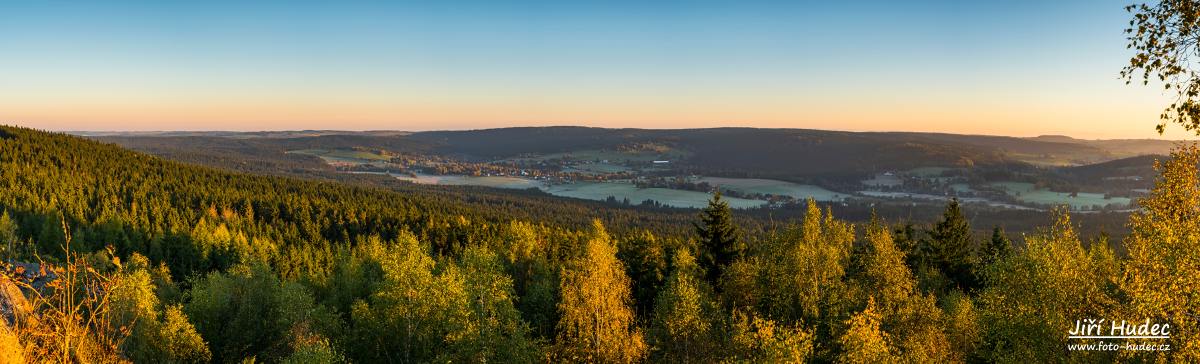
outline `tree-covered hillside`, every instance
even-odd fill
[[[1200,361],[1196,295],[1200,295],[1199,265],[1197,149],[1183,149],[1161,166],[1157,186],[1131,220],[1132,234],[1120,243],[1081,237],[1071,216],[1062,211],[1044,215],[1044,226],[1017,244],[999,228],[987,240],[974,233],[969,211],[952,201],[939,217],[906,225],[873,217],[854,225],[811,200],[799,215],[768,226],[746,223],[717,198],[686,229],[638,227],[675,225],[676,215],[634,210],[596,210],[532,195],[521,205],[505,205],[502,198],[473,201],[470,193],[412,193],[332,182],[245,174],[169,161],[72,136],[8,127],[0,129],[0,239],[5,274],[0,279],[0,303],[9,308],[0,322],[0,355],[20,361],[137,362],[318,362],[999,362]],[[1145,319],[1171,325],[1170,351],[1072,351],[1068,346],[1095,342],[1066,339],[1076,320],[1092,318]]]

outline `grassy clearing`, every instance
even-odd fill
[[[637,188],[634,184],[615,182],[580,182],[568,184],[547,185],[541,181],[516,177],[499,176],[483,177],[452,175],[435,175],[417,174],[416,177],[405,175],[392,175],[399,179],[416,183],[436,185],[450,185],[461,186],[465,185],[512,189],[539,188],[546,192],[557,196],[602,201],[611,196],[619,200],[628,198],[632,204],[638,204],[649,198],[667,206],[685,208],[701,208],[707,205],[710,194],[700,192],[660,188]],[[732,208],[749,208],[765,205],[765,201],[734,198],[724,198]]]
[[[1071,197],[1069,193],[1056,192],[1043,189],[1036,189],[1034,184],[1022,182],[994,182],[990,186],[1001,188],[1008,194],[1023,202],[1056,205],[1069,205],[1072,210],[1087,210],[1097,206],[1101,207],[1110,204],[1122,207],[1129,206],[1130,198],[1120,197],[1104,198],[1104,194],[1080,192],[1076,197]]]
[[[435,175],[417,174],[416,177],[405,175],[393,175],[398,179],[411,182],[423,184],[464,186],[464,185],[511,189],[517,189],[540,188],[544,187],[544,182],[525,178],[502,176],[482,176],[478,177],[472,176],[450,175]]]
[[[968,184],[964,183],[956,183],[948,185],[952,190],[958,193],[975,192]]]
[[[1064,154],[1041,154],[1019,153],[1010,153],[1010,157],[1023,162],[1038,166],[1047,167],[1057,167],[1082,165],[1094,163],[1100,161],[1094,155]]]
[[[726,189],[744,193],[755,193],[788,196],[798,199],[806,199],[810,197],[819,201],[840,201],[849,196],[841,194],[816,186],[769,179],[731,178],[713,177],[700,177],[695,182],[704,182]]]
[[[600,174],[609,173],[617,173],[630,171],[630,169],[624,166],[606,163],[580,163],[566,169],[564,170],[571,172],[596,173]]]
[[[363,151],[351,150],[336,150],[314,149],[307,149],[305,150],[288,151],[287,153],[301,154],[317,156],[328,162],[357,163],[368,163],[391,160],[390,158],[381,154]]]
[[[661,188],[638,188],[634,185],[626,183],[579,182],[571,184],[553,185],[543,189],[548,193],[559,196],[593,200],[606,200],[610,195],[620,200],[627,198],[634,204],[638,204],[647,199],[651,199],[668,206],[686,208],[701,208],[706,206],[708,201],[711,196],[707,193]],[[765,205],[765,201],[734,198],[723,198],[733,208],[749,208]]]

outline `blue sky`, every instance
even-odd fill
[[[1152,137],[1158,111],[1169,99],[1155,88],[1125,86],[1116,74],[1129,56],[1121,31],[1128,19],[1121,1],[1009,2],[917,2],[815,3],[763,1],[607,2],[493,1],[362,2],[173,2],[0,1],[0,121],[43,128],[77,130],[455,129],[523,125],[574,124],[619,127],[662,127],[756,126],[864,130],[911,130],[1020,135],[1061,133],[1089,137]]]

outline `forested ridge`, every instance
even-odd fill
[[[0,291],[9,304],[0,331],[0,356],[36,361],[123,362],[672,362],[995,362],[1200,361],[1200,299],[1200,200],[1194,148],[1182,148],[1158,168],[1161,178],[1129,222],[1131,234],[1119,242],[1081,236],[1066,211],[1047,214],[1044,227],[1017,244],[998,226],[990,238],[977,239],[962,207],[952,201],[938,219],[915,225],[873,218],[860,225],[841,220],[829,207],[810,202],[801,217],[772,228],[741,224],[717,194],[690,229],[639,230],[634,212],[593,221],[584,211],[568,219],[539,216],[565,210],[555,206],[518,218],[436,194],[413,194],[328,182],[242,174],[168,161],[85,139],[6,126],[0,129],[0,243],[6,268]],[[1170,351],[1069,351],[1067,335],[1075,321],[1092,317],[1171,324]]]

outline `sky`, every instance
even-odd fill
[[[0,0],[0,122],[51,130],[431,130],[550,125],[657,128],[742,126],[870,131],[919,131],[1026,136],[1061,134],[1085,138],[1155,138],[1159,112],[1172,98],[1158,87],[1125,84],[1117,75],[1130,56],[1122,31],[1130,18],[1119,1],[916,1],[912,2],[692,1],[243,1],[110,1]],[[1177,126],[1166,137],[1187,136]]]

